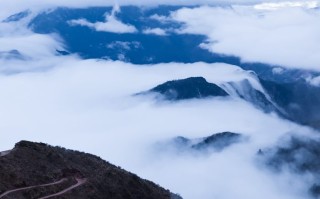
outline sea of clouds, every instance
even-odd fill
[[[197,63],[188,64],[174,63],[151,65],[135,65],[119,61],[97,60],[84,60],[76,55],[61,56],[56,53],[57,49],[62,50],[66,47],[58,35],[47,35],[37,34],[25,27],[31,16],[18,22],[0,23],[0,53],[7,53],[15,49],[21,53],[21,57],[0,56],[0,151],[12,148],[17,141],[26,140],[48,143],[95,154],[140,176],[153,181],[188,199],[233,199],[237,198],[256,199],[304,199],[309,197],[306,192],[311,182],[309,176],[293,174],[288,171],[277,175],[256,162],[257,150],[276,144],[283,136],[293,133],[307,136],[315,134],[314,130],[285,120],[272,113],[268,114],[263,112],[247,102],[232,97],[172,102],[157,101],[152,95],[144,96],[135,96],[134,94],[148,90],[168,80],[179,79],[195,76],[203,76],[209,81],[219,85],[231,81],[237,82],[246,79],[253,79],[252,74],[236,66],[219,63],[215,64]],[[208,43],[202,45],[214,52],[239,56],[246,61],[257,61],[289,67],[298,67],[319,70],[319,10],[309,9],[310,5],[290,6],[270,11],[270,4],[264,5],[262,13],[252,6],[241,5],[250,1],[232,1],[240,4],[235,9],[207,6],[181,9],[171,14],[169,19],[185,23],[176,33],[195,33],[208,35]],[[208,155],[177,154],[171,151],[159,151],[153,146],[157,143],[178,136],[197,138],[224,131],[240,133],[249,137],[249,142],[236,144],[221,152]],[[106,5],[101,1],[67,1],[34,1],[20,2],[16,5],[12,2],[0,2],[0,7],[9,10],[18,11],[34,4],[40,8],[60,5],[67,6],[75,6]],[[203,3],[218,3],[215,1],[203,1]]]

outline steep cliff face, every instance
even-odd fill
[[[131,198],[144,199],[160,199],[181,198],[173,194],[169,191],[149,181],[140,178],[134,174],[128,172],[105,161],[96,156],[80,152],[69,150],[59,147],[54,147],[41,143],[34,143],[26,141],[22,141],[16,144],[13,150],[1,153],[0,160],[0,198],[12,198],[16,199],[23,198],[49,198],[53,197],[66,198],[93,198],[97,199],[102,198],[127,199]]]

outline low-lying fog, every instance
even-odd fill
[[[203,76],[209,81],[217,84],[229,81],[237,81],[247,78],[252,79],[251,74],[235,66],[223,64],[206,64],[202,63],[188,64],[167,64],[140,66],[120,62],[85,60],[70,57],[57,63],[49,60],[46,66],[55,65],[49,69],[0,76],[0,91],[2,96],[0,100],[0,128],[1,150],[12,148],[14,144],[22,139],[47,143],[96,154],[109,161],[180,194],[186,198],[221,198],[225,199],[244,198],[305,198],[303,181],[295,179],[292,175],[276,175],[260,167],[255,160],[258,149],[273,146],[281,136],[291,132],[311,132],[311,130],[284,120],[273,114],[266,114],[244,101],[230,97],[174,102],[157,101],[152,95],[133,96],[134,94],[148,90],[166,81],[194,76]],[[157,151],[154,145],[178,136],[197,138],[224,131],[230,131],[249,136],[249,141],[234,145],[224,151],[201,156],[177,154],[173,151]],[[24,61],[26,67],[34,61]]]

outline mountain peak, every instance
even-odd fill
[[[167,100],[181,100],[197,98],[202,98],[220,96],[227,96],[228,94],[222,89],[218,86],[212,83],[207,82],[205,78],[201,77],[188,77],[190,78],[176,80],[168,81],[151,89],[150,92],[155,92],[160,94]]]

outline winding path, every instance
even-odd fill
[[[6,150],[8,151],[4,151],[0,152],[0,157],[8,155],[11,151],[12,150]]]
[[[7,195],[14,192],[25,190],[34,188],[43,187],[50,186],[54,185],[59,184],[67,180],[67,178],[64,178],[60,180],[52,183],[45,184],[32,186],[20,188],[7,191],[0,195],[0,198],[2,198]]]
[[[59,196],[75,188],[80,186],[85,183],[86,183],[87,179],[82,179],[76,178],[77,182],[77,183],[57,193],[43,197],[42,197],[38,199],[45,199],[57,196]]]

